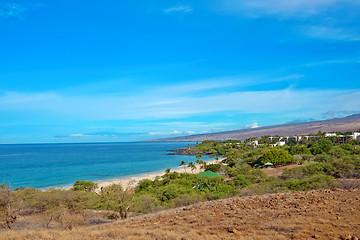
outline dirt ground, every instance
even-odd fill
[[[284,169],[289,169],[299,167],[306,166],[303,164],[304,165],[292,164],[294,165],[282,166],[284,167],[269,168],[265,168],[261,169],[263,172],[269,176],[279,176],[283,173]]]
[[[72,230],[57,230],[17,231],[13,230],[0,232],[0,239],[138,239],[264,239],[360,239],[360,190],[339,190],[322,190],[306,192],[296,192],[247,197],[238,197],[229,199],[207,202],[157,213],[117,221],[112,223],[86,227],[78,227]]]

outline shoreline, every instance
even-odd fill
[[[117,178],[112,180],[96,180],[93,182],[97,183],[98,187],[97,189],[101,189],[101,188],[109,186],[113,184],[120,184],[123,188],[123,189],[127,190],[135,188],[139,183],[141,181],[147,179],[153,180],[157,177],[161,177],[165,174],[165,170],[161,171],[163,172],[140,173],[134,176],[121,178]],[[195,164],[195,169],[193,170],[192,171],[190,167],[183,167],[177,166],[176,169],[170,171],[171,173],[173,172],[184,173],[184,172],[194,174],[198,174],[204,171],[201,169],[201,165],[199,164]],[[214,164],[222,162],[225,158],[222,158],[218,160],[214,160],[204,161],[208,164]],[[72,189],[72,186],[62,186],[64,187],[60,187],[60,189],[68,190]]]

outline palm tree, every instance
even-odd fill
[[[199,161],[202,157],[202,153],[201,155],[200,153],[196,155],[196,157]]]
[[[187,164],[187,162],[183,161],[182,161],[179,163],[181,164],[179,165],[184,167],[185,174],[186,173],[186,169],[185,168]]]
[[[189,162],[188,167],[190,167],[192,172],[194,172],[192,171],[196,169],[196,168],[195,164],[193,162]]]
[[[205,170],[206,170],[207,163],[205,162],[207,161],[201,161],[200,164],[202,164],[201,168]]]

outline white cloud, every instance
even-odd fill
[[[349,62],[348,60],[325,60],[327,61],[323,61],[313,62],[301,65],[303,67],[311,67],[324,65],[335,64],[343,64]],[[353,62],[352,60],[351,62]]]
[[[148,135],[153,136],[163,136],[172,135],[170,136],[175,135],[192,135],[197,133],[193,131],[181,131],[173,130],[175,131],[165,132],[152,132],[148,133]]]
[[[284,20],[291,20],[290,27],[295,29],[302,25],[300,33],[312,38],[342,41],[360,41],[360,33],[357,26],[358,18],[358,13],[360,10],[360,0],[278,0],[216,0],[219,11],[252,18],[269,17]],[[310,23],[315,26],[306,26],[305,23]],[[293,24],[295,19],[299,25]]]
[[[195,82],[167,86],[163,86],[157,89],[153,89],[153,95],[172,96],[182,96],[200,92],[209,91],[214,90],[212,91],[221,90],[226,88],[239,87],[247,87],[259,85],[267,83],[278,82],[283,82],[300,79],[304,77],[304,75],[296,74],[293,74],[280,77],[271,77],[259,75],[254,76],[252,75],[243,75],[229,76],[199,80]],[[160,105],[165,102],[152,102],[148,104],[156,104]]]
[[[79,133],[75,134],[70,134],[69,137],[87,137],[90,135],[86,135]]]
[[[0,19],[1,17],[5,18],[9,18],[12,17],[21,18],[24,12],[25,12],[29,9],[23,5],[18,4],[11,2],[2,2],[4,3],[0,3]]]
[[[224,127],[232,125],[236,125],[238,123],[227,123],[215,122],[211,123],[199,122],[166,122],[162,123],[156,123],[153,125],[162,126],[181,127],[187,129],[200,129],[198,128],[207,129],[224,129]]]
[[[180,6],[173,7],[162,10],[166,13],[182,12],[184,12],[185,13],[194,11],[194,9],[188,6],[184,5],[180,5]]]
[[[258,128],[259,127],[258,122],[254,122],[252,123],[251,123],[247,125],[245,125],[245,128],[249,128],[253,129],[254,128]]]
[[[0,0],[0,19],[3,18],[17,18],[21,19],[24,18],[25,13],[31,11],[44,7],[46,5],[42,3],[34,1],[22,1],[19,3],[21,1],[12,0]]]
[[[341,118],[345,117],[350,115],[359,113],[359,111],[348,111],[344,110],[346,111],[329,111],[325,113],[323,113],[322,117],[326,119]]]
[[[253,16],[255,17],[263,15],[279,15],[295,17],[302,17],[307,15],[311,15],[321,13],[338,4],[347,4],[351,5],[360,3],[360,0],[317,0],[313,1],[307,0],[241,0],[243,1],[235,0],[224,0],[220,2],[220,3],[224,10],[234,12],[240,12],[249,16]]]
[[[185,90],[171,92],[168,87],[151,89],[141,93],[135,93],[129,97],[124,97],[120,94],[108,96],[89,95],[83,96],[69,96],[57,93],[34,93],[30,94],[13,92],[0,96],[0,116],[11,112],[25,116],[32,114],[40,118],[48,117],[57,118],[64,118],[74,120],[117,120],[144,119],[148,120],[185,118],[207,114],[219,114],[223,112],[262,113],[302,112],[306,113],[349,110],[354,111],[360,111],[360,89],[346,90],[286,89],[263,91],[237,91],[230,88],[226,91],[213,91],[197,95],[190,89],[188,95]],[[185,129],[200,129],[197,127],[191,128],[189,124]],[[184,127],[173,125],[174,128],[181,127],[179,133]],[[179,134],[175,130],[172,134]]]
[[[357,30],[353,30],[339,27],[335,27],[315,26],[311,26],[309,27],[305,27],[301,30],[303,34],[308,36],[312,38],[325,39],[343,41],[360,41],[360,34]]]

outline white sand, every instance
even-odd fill
[[[134,188],[138,185],[141,180],[148,179],[153,180],[157,177],[161,177],[166,173],[164,172],[158,172],[158,173],[142,175],[143,176],[125,178],[121,179],[112,180],[112,181],[97,182],[99,188],[108,186],[114,184],[120,184],[125,189],[130,189]],[[187,173],[196,174],[200,173],[204,171],[198,163],[194,166],[197,167],[193,170],[192,171],[190,167],[181,168],[174,170],[170,171],[172,172],[176,172],[181,173],[185,172]],[[220,162],[224,159],[218,159],[220,160],[216,160],[206,161],[207,164],[215,164]],[[71,187],[67,188],[65,189],[71,189]]]

